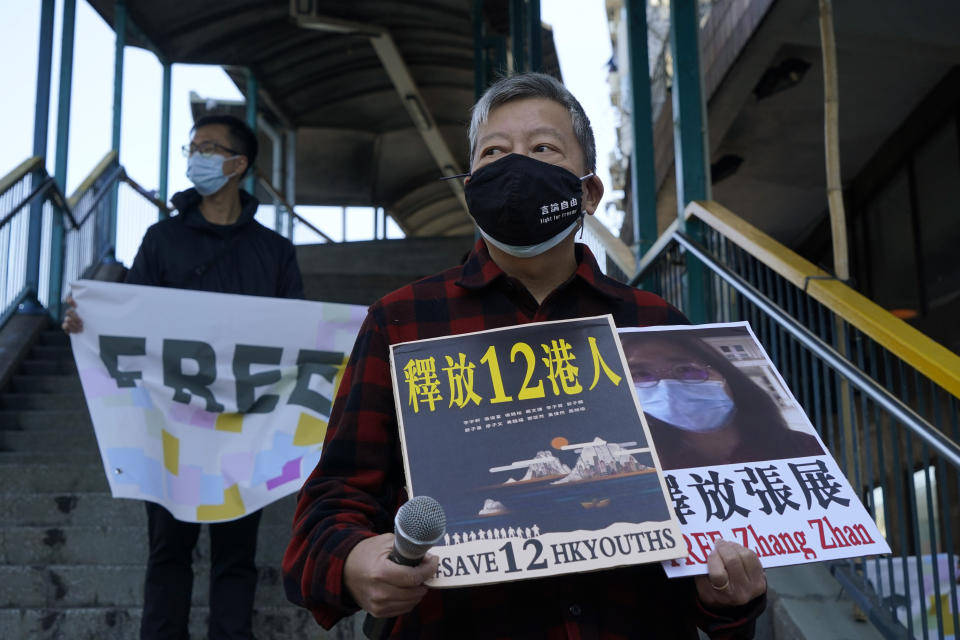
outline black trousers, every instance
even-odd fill
[[[189,640],[188,623],[193,583],[192,556],[201,525],[176,520],[164,507],[151,502],[145,502],[148,520],[149,556],[145,582],[144,605],[141,626],[141,640]],[[251,622],[257,579],[255,560],[258,527],[262,512],[258,511],[238,520],[210,525],[211,563],[209,596],[210,610],[208,634],[210,640],[252,640]]]

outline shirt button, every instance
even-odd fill
[[[569,610],[570,614],[576,617],[581,615],[582,611],[580,606],[576,604],[574,604],[569,607]]]

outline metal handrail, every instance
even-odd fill
[[[43,162],[43,157],[35,156],[25,160],[2,178],[0,178],[0,197],[15,184],[21,180],[26,175],[37,168],[42,166]]]
[[[118,164],[118,153],[114,150],[107,152],[94,168],[75,190],[68,200],[71,210],[75,207],[84,194],[91,189],[94,184],[105,174],[112,164]]]
[[[683,232],[677,231],[674,236],[678,243],[736,289],[746,298],[771,317],[801,343],[840,373],[854,386],[893,415],[940,454],[951,461],[955,466],[960,467],[960,446],[948,438],[908,406],[860,370],[848,360],[837,353],[834,349],[789,315],[773,304],[761,293],[745,280],[712,258],[707,251]]]
[[[336,241],[298,214],[296,212],[291,204],[286,200],[285,196],[272,185],[268,179],[259,172],[257,172],[258,181],[271,198],[283,205],[289,213],[298,223],[302,224],[321,237],[329,243],[334,243]]]
[[[0,197],[6,197],[18,189],[0,221],[0,228],[6,235],[27,209],[41,205],[51,205],[50,211],[42,216],[53,216],[59,226],[53,227],[50,217],[39,224],[47,225],[40,235],[34,236],[29,242],[42,242],[41,246],[27,245],[28,240],[22,230],[18,230],[17,246],[29,256],[34,249],[39,252],[29,260],[47,260],[39,266],[40,273],[47,269],[49,275],[40,276],[44,283],[38,283],[35,272],[19,294],[12,296],[4,292],[4,308],[0,314],[0,326],[15,312],[18,304],[31,296],[42,296],[52,315],[58,315],[60,290],[64,279],[75,277],[90,265],[99,263],[115,249],[111,242],[102,236],[99,220],[104,213],[107,199],[117,192],[119,182],[126,182],[157,211],[169,213],[170,208],[125,174],[125,170],[119,164],[116,152],[110,151],[98,164],[68,199],[56,180],[47,173],[43,159],[39,157],[29,158],[0,180]],[[24,277],[18,270],[17,281],[6,286],[20,286],[19,279]],[[18,268],[29,274],[30,265],[24,267],[18,263]],[[48,277],[48,290],[44,292]]]
[[[687,208],[688,215],[695,216],[761,261],[847,322],[867,335],[955,396],[960,397],[960,357],[859,293],[847,284],[812,264],[716,203],[710,202],[693,202]]]
[[[629,284],[632,286],[638,286],[644,274],[647,270],[659,257],[668,247],[679,227],[680,222],[678,218],[672,222],[664,232],[656,240],[641,258],[636,269],[635,275],[630,279]]]
[[[55,181],[48,176],[39,184],[33,190],[22,202],[0,221],[0,230],[15,217],[18,212],[26,206],[31,204],[38,198],[44,195],[52,188],[56,189]]]
[[[584,224],[602,246],[608,258],[625,274],[632,273],[636,267],[636,256],[624,242],[612,234],[606,226],[592,215],[584,216]]]
[[[88,210],[86,214],[79,222],[75,222],[73,228],[77,229],[81,226],[86,223],[87,219],[96,212],[96,207],[103,198],[112,191],[108,188],[103,188],[88,206]],[[116,165],[113,170],[108,174],[100,174],[107,179],[107,183],[111,184],[121,179],[124,172],[122,166]],[[70,214],[72,219],[72,208],[68,207],[67,210]],[[86,193],[82,192],[75,203],[79,203],[80,197]],[[92,188],[93,181],[88,188]]]
[[[960,397],[960,357],[929,338],[910,325],[886,311],[846,284],[810,263],[758,229],[715,202],[691,202],[685,210],[685,218],[695,217],[765,264],[776,273],[803,290],[838,316],[882,345],[892,353],[955,396]],[[630,282],[634,287],[678,233],[679,222],[675,221],[640,260],[637,272]]]
[[[22,201],[19,205],[0,221],[0,230],[13,219],[20,210],[29,205],[39,198],[46,197],[50,191],[49,197],[57,202],[55,203],[62,208],[62,212],[76,229],[77,224],[64,196],[54,178],[46,174],[45,170],[41,169],[44,179],[31,193],[27,198]]]
[[[168,214],[172,212],[172,208],[162,201],[152,192],[147,190],[134,180],[127,174],[125,169],[121,166],[121,174],[118,179],[125,182],[147,200],[163,211]]]

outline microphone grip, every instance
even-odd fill
[[[363,632],[369,640],[387,640],[396,620],[396,617],[386,618],[378,618],[367,612],[363,625]],[[423,558],[408,558],[399,553],[395,545],[393,549],[387,558],[394,563],[406,566],[418,566]]]
[[[417,566],[423,561],[423,556],[415,558],[407,558],[397,551],[396,544],[388,556],[389,560],[396,564],[413,567]]]
[[[394,520],[395,525],[394,530],[395,534],[394,545],[388,556],[389,560],[400,565],[414,567],[419,565],[428,549],[439,541],[445,531],[446,519],[442,506],[434,499],[427,496],[417,496],[404,503],[399,509]],[[388,638],[396,621],[396,617],[378,618],[368,613],[363,624],[363,633],[371,640],[384,640]],[[403,555],[402,549],[409,555]]]
[[[389,636],[396,619],[395,617],[387,618],[379,618],[367,613],[363,625],[363,632],[369,640],[386,640]]]
[[[393,624],[398,619],[394,618],[377,618],[368,613],[366,618],[363,621],[363,633],[371,640],[385,640],[390,637],[390,632],[393,628]],[[406,567],[416,567],[424,558],[408,558],[399,553],[395,545],[387,558],[391,561]]]

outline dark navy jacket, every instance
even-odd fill
[[[260,202],[245,191],[240,191],[242,211],[238,221],[231,225],[216,225],[207,221],[199,211],[200,195],[192,188],[176,194],[171,199],[180,214],[151,226],[146,233],[126,279],[127,283],[269,297],[304,298],[302,280],[292,243],[253,219]]]

